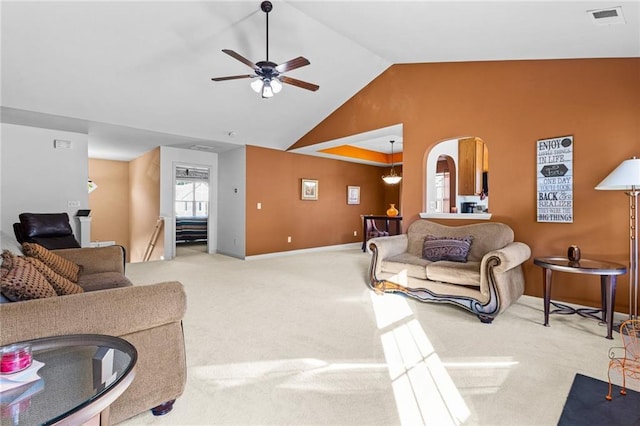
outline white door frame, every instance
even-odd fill
[[[182,167],[204,169],[208,170],[209,178],[208,210],[207,231],[207,253],[215,253],[216,251],[215,238],[211,238],[216,235],[213,228],[215,224],[213,219],[212,209],[214,205],[212,197],[215,191],[213,191],[213,186],[215,182],[212,175],[213,171],[212,167],[209,165],[193,163],[188,163],[181,161],[174,161],[172,164],[172,214],[170,218],[165,218],[165,227],[166,227],[169,219],[171,225],[170,239],[169,243],[171,248],[171,258],[176,257],[176,243],[175,222],[176,218],[175,207],[175,199],[176,193],[175,186],[177,178],[176,175],[176,171],[177,167]],[[165,245],[167,242],[165,238]]]

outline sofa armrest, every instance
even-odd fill
[[[2,332],[0,336],[0,346],[12,343],[44,337],[74,334],[98,334],[121,336],[175,322],[180,322],[186,311],[186,295],[182,283],[175,281],[148,285],[141,285],[40,299],[0,304],[0,318],[2,318]]]
[[[521,242],[512,242],[500,249],[491,251],[484,255],[482,263],[485,263],[490,257],[499,257],[500,263],[492,268],[495,273],[503,273],[522,264],[530,258],[531,252],[529,246]]]
[[[114,272],[125,273],[125,260],[124,247],[117,245],[112,246],[89,248],[76,248],[53,250],[53,252],[60,256],[77,264],[82,266],[82,274],[89,274],[103,272]]]
[[[373,277],[378,276],[382,270],[381,266],[384,259],[393,256],[406,252],[408,245],[408,238],[406,234],[373,238],[367,242],[367,251],[372,253],[372,257],[369,274]]]
[[[490,305],[496,310],[495,314],[503,311],[522,296],[525,284],[524,277],[521,266],[530,256],[531,252],[529,246],[520,242],[511,242],[501,249],[493,250],[484,255],[481,264],[480,290],[484,297],[487,297]]]
[[[401,234],[397,235],[372,238],[367,243],[367,251],[371,251],[371,245],[375,246],[380,260],[406,252],[408,245],[408,238],[406,234]]]

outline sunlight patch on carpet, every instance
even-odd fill
[[[445,361],[443,361],[443,365],[456,381],[459,385],[459,389],[467,396],[476,395],[488,395],[498,393],[508,378],[513,368],[516,368],[520,363],[511,357],[488,356],[484,357],[473,357],[449,358]]]
[[[444,366],[448,368],[469,369],[483,369],[506,368],[510,368],[514,367],[520,363],[511,357],[497,357],[490,361],[483,359],[476,361],[464,360],[466,361],[453,361],[443,362]]]
[[[301,358],[212,365],[191,367],[190,371],[194,378],[217,389],[228,389],[245,386],[255,386],[261,383],[269,382],[274,388],[295,390],[305,392],[318,392],[334,394],[369,393],[376,390],[384,390],[383,380],[386,376],[387,366],[383,363],[377,363],[366,360],[349,362],[336,362],[332,363],[314,358]]]
[[[400,422],[407,425],[420,424],[459,425],[465,422],[470,416],[470,412],[460,393],[446,370],[419,322],[413,317],[413,313],[404,297],[390,294],[378,295],[372,292],[371,297],[378,326],[382,333],[380,337],[391,380]]]

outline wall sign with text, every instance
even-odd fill
[[[537,141],[537,222],[573,223],[573,136],[565,136],[556,138],[540,140]]]

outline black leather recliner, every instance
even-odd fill
[[[21,222],[13,224],[14,231],[16,238],[19,243],[28,242],[37,243],[46,248],[51,250],[69,248],[79,248],[80,244],[75,238],[69,221],[69,217],[67,213],[22,213],[18,215]]]

